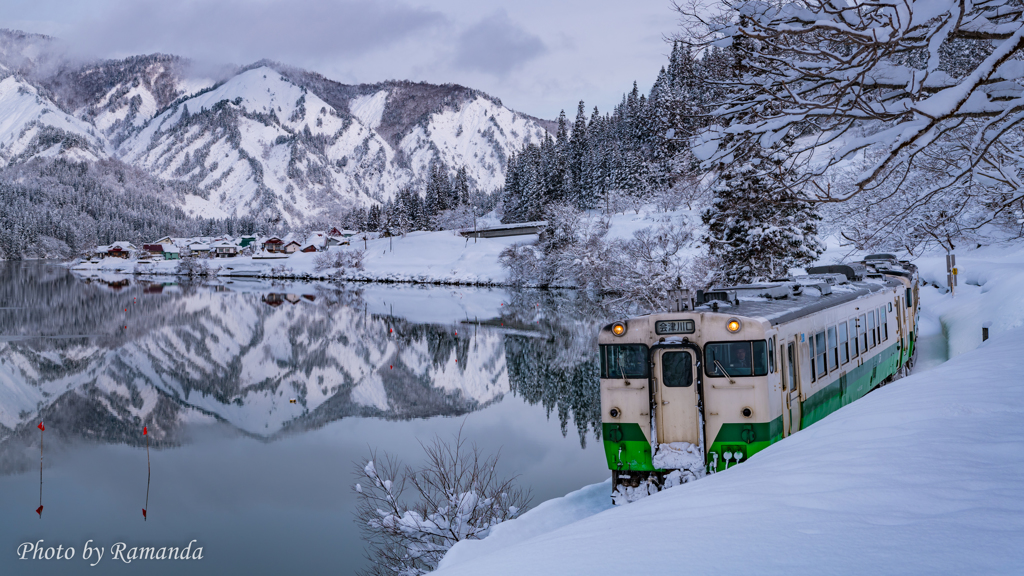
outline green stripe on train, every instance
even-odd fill
[[[875,356],[863,365],[852,369],[843,377],[809,397],[802,405],[801,430],[842,407],[862,397],[888,377],[894,374],[904,360],[901,356],[898,344],[894,344]],[[609,469],[652,471],[650,443],[637,423],[616,424],[604,423],[601,429]],[[752,423],[729,423],[723,424],[708,452],[719,454],[719,467],[724,464],[721,455],[726,452],[739,453],[746,459],[783,438],[783,417],[779,416],[770,422]],[[913,343],[911,337],[907,352],[911,352]]]
[[[870,359],[862,365],[849,370],[845,375],[811,396],[802,405],[801,429],[822,419],[842,407],[862,397],[897,371],[901,358],[898,344],[893,344]]]
[[[602,435],[609,470],[616,470],[653,471],[650,443],[638,423],[602,423]]]
[[[780,416],[769,422],[755,423],[726,423],[722,425],[709,451],[709,462],[714,461],[713,453],[719,454],[718,462],[719,470],[724,465],[723,454],[727,452],[742,454],[744,459],[764,449],[768,446],[782,438],[783,430],[783,420]]]

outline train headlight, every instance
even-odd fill
[[[612,333],[616,336],[623,336],[626,332],[627,328],[625,324],[621,322],[617,322],[613,324],[611,329]]]
[[[738,319],[732,318],[727,323],[727,329],[730,333],[734,333],[738,332],[741,328],[741,323]]]

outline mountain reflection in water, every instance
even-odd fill
[[[596,332],[602,315],[575,300],[574,293],[435,287],[224,281],[180,284],[175,278],[77,277],[58,265],[0,262],[0,496],[0,547],[14,551],[24,541],[81,546],[90,538],[94,545],[184,546],[197,537],[207,554],[201,563],[147,564],[139,568],[154,574],[291,573],[297,571],[350,574],[363,565],[362,542],[353,520],[352,465],[375,449],[386,450],[413,465],[422,455],[418,441],[463,432],[486,453],[501,452],[500,470],[533,490],[536,503],[608,477],[598,438],[600,422]],[[0,573],[94,574],[88,562],[31,563],[0,555]],[[43,459],[46,513],[39,517],[40,479],[37,473],[41,420],[46,427]],[[151,483],[145,445],[151,443]]]
[[[462,415],[486,407],[510,392],[557,414],[564,435],[572,421],[583,445],[590,434],[598,438],[600,420],[594,311],[578,309],[571,293],[488,291],[481,300],[500,302],[488,318],[469,308],[424,315],[436,322],[391,315],[396,301],[429,307],[432,293],[453,291],[442,288],[337,286],[253,281],[180,284],[169,278],[140,279],[120,277],[78,278],[61,267],[32,263],[7,263],[0,272],[0,446],[19,444],[15,438],[29,439],[41,419],[60,435],[139,446],[145,441],[137,431],[147,425],[154,447],[179,444],[183,426],[208,421],[225,422],[245,434],[269,440],[347,417],[404,419]],[[8,453],[0,460],[3,472],[20,471],[27,465]]]

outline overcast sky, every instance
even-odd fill
[[[456,83],[483,90],[502,99],[506,106],[540,117],[554,118],[562,108],[573,118],[577,101],[585,99],[588,111],[595,105],[607,112],[636,79],[643,91],[648,91],[669,50],[662,38],[676,31],[677,22],[668,0],[519,0],[511,3],[488,0],[437,0],[428,3],[410,0],[2,0],[0,27],[54,35],[67,42],[75,52],[108,58],[155,52],[178,54],[211,63],[245,64],[266,58],[310,69],[344,83],[367,83],[390,79]]]

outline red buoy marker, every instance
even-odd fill
[[[147,512],[148,504],[148,498],[150,485],[151,473],[149,449],[148,431],[148,427],[144,425],[143,434],[146,438],[147,458],[147,482],[146,505],[142,510],[144,521],[148,520]]]
[[[37,426],[40,430],[40,483],[39,506],[36,511],[41,520],[41,514],[43,510],[42,500],[43,466],[43,432],[46,430],[44,425],[41,421]]]

